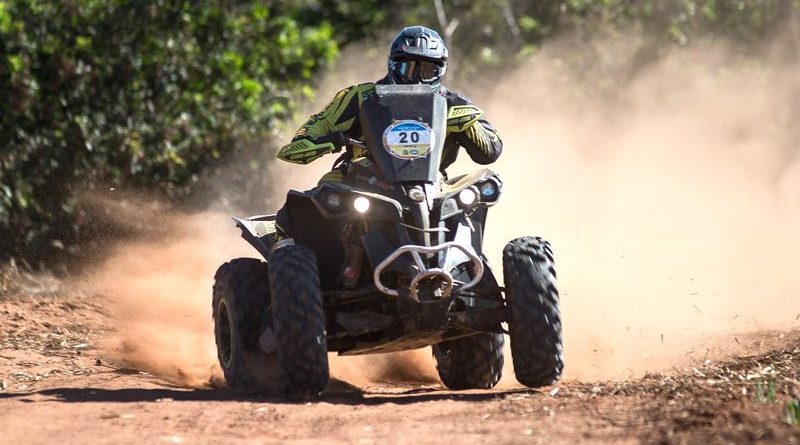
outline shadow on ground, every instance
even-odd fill
[[[0,400],[16,400],[27,403],[39,403],[43,401],[41,397],[45,397],[45,401],[55,401],[69,403],[94,402],[116,402],[120,403],[172,401],[229,401],[290,404],[314,401],[333,404],[370,406],[390,403],[399,404],[410,404],[444,400],[470,402],[477,402],[501,399],[508,395],[524,393],[540,393],[539,391],[528,389],[496,390],[453,392],[438,388],[415,388],[404,390],[387,392],[383,390],[362,389],[341,381],[332,381],[326,393],[316,399],[302,398],[290,398],[274,394],[236,391],[225,388],[203,389],[139,388],[108,389],[98,388],[78,388],[70,387],[49,389],[24,393],[10,393],[0,394]]]

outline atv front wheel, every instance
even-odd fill
[[[227,385],[235,389],[253,389],[266,390],[276,386],[278,374],[275,354],[268,354],[259,349],[258,340],[263,328],[271,329],[272,321],[268,312],[270,308],[270,297],[268,277],[268,268],[265,262],[249,258],[239,258],[224,264],[217,270],[213,287],[212,314],[219,362],[224,374]]]
[[[447,388],[454,390],[477,389],[489,389],[494,387],[501,378],[504,360],[503,353],[504,338],[502,334],[483,333],[475,335],[432,345],[433,354],[436,360],[438,374]]]
[[[309,247],[301,245],[288,245],[273,251],[269,258],[270,268],[270,285],[273,302],[272,312],[276,336],[276,345],[282,376],[283,387],[287,394],[295,396],[315,396],[320,394],[326,386],[329,379],[329,372],[327,352],[326,322],[315,254]]]
[[[517,380],[530,388],[551,385],[559,379],[563,370],[563,356],[562,333],[559,304],[559,296],[556,286],[556,277],[552,251],[548,242],[538,237],[522,237],[512,241],[505,246],[503,253],[503,266],[506,290],[510,313],[509,329],[514,370]]]

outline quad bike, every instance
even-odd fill
[[[217,272],[213,291],[213,314],[218,357],[229,387],[251,389],[277,383],[291,395],[318,395],[329,381],[328,352],[346,355],[385,353],[431,346],[443,384],[452,389],[491,388],[499,381],[503,367],[504,332],[510,336],[514,372],[519,383],[532,387],[546,386],[558,380],[564,367],[559,302],[551,246],[541,238],[524,237],[511,240],[503,250],[504,287],[499,286],[482,250],[487,210],[499,200],[502,184],[497,175],[486,169],[447,180],[440,178],[440,160],[447,126],[456,126],[474,117],[477,109],[467,106],[448,108],[444,97],[431,92],[429,86],[380,86],[362,102],[360,120],[365,141],[346,140],[346,144],[369,150],[369,157],[353,163],[341,183],[326,183],[308,192],[290,191],[286,200],[292,237],[275,241],[275,214],[234,220],[245,238],[267,261],[240,257],[222,265]]]

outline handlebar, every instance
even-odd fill
[[[346,145],[354,146],[362,148],[368,148],[365,142],[364,142],[351,138],[345,136],[344,138],[345,144]]]
[[[364,142],[351,138],[343,133],[341,132],[335,132],[330,134],[326,137],[327,141],[333,144],[334,148],[334,152],[338,152],[343,146],[353,146],[363,148],[368,148],[365,142]]]

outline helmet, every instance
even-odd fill
[[[410,26],[402,29],[394,39],[391,45],[388,60],[388,76],[393,83],[400,84],[413,84],[420,83],[438,85],[446,71],[448,51],[443,40],[436,31],[422,26]]]

